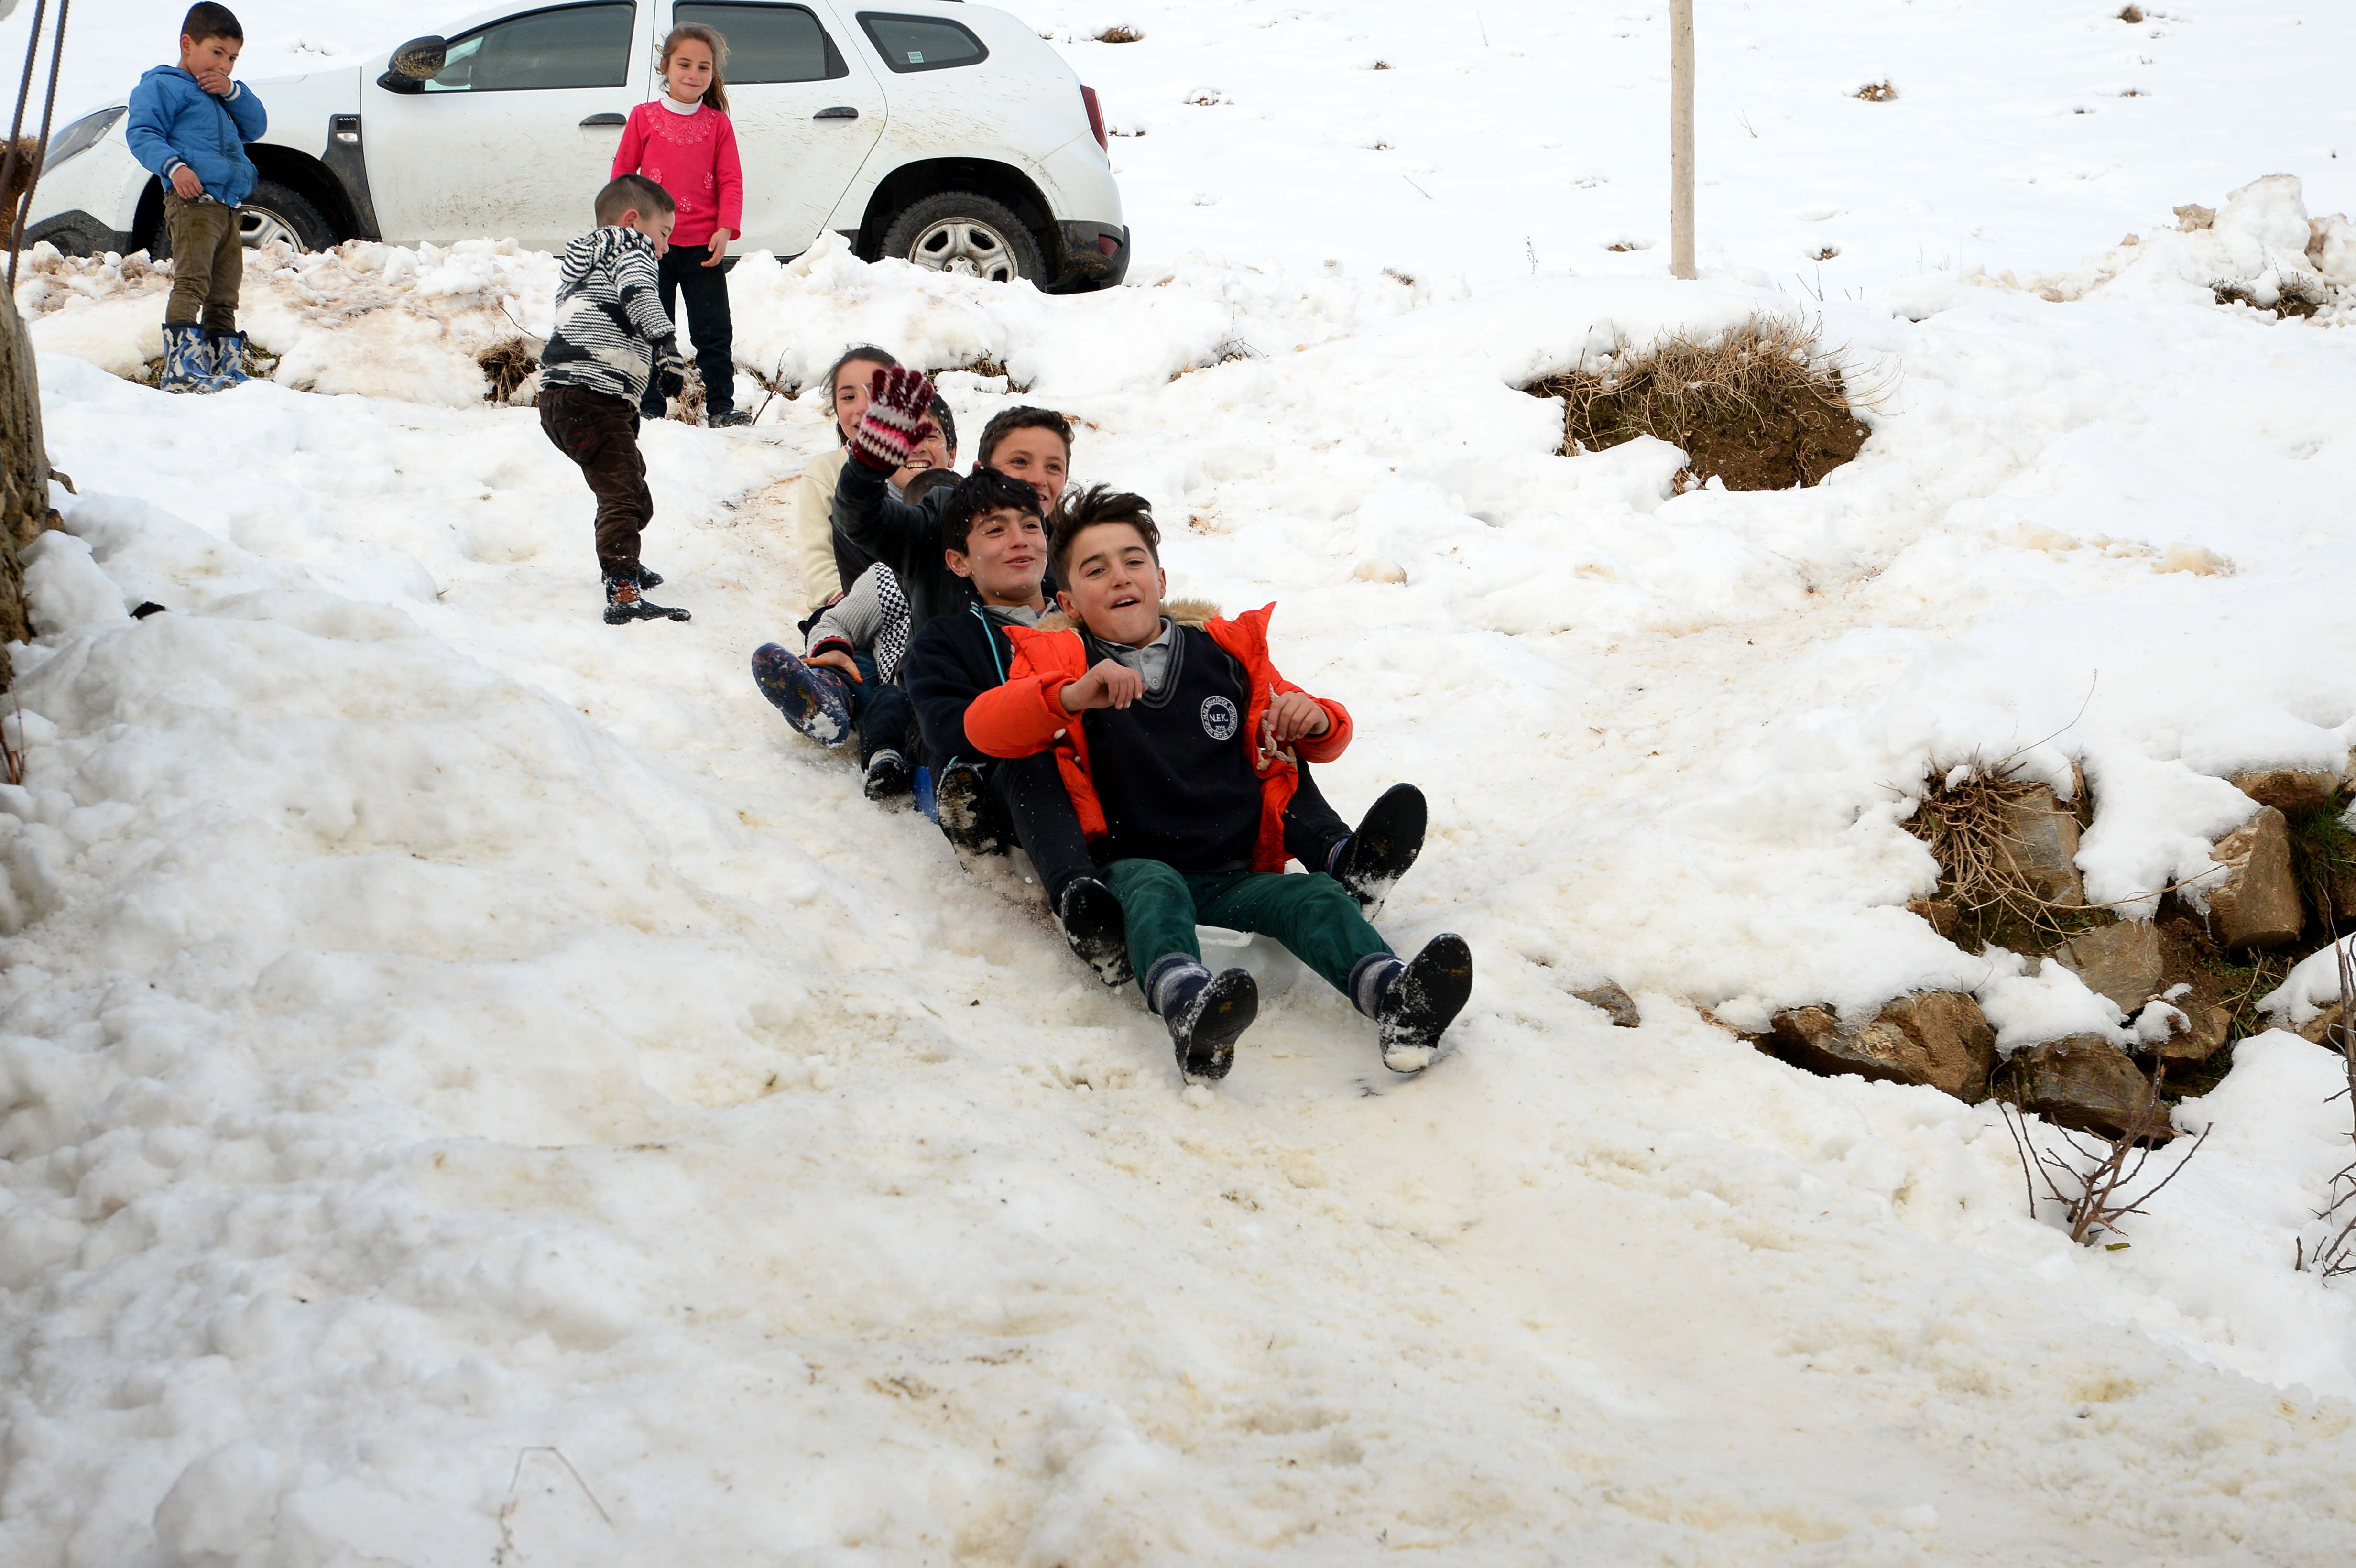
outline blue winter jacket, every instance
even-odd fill
[[[130,97],[126,140],[135,159],[169,187],[172,169],[185,163],[214,199],[234,206],[250,196],[259,176],[243,145],[262,136],[268,124],[264,108],[251,88],[239,81],[226,100],[202,90],[192,74],[173,64],[146,70]]]

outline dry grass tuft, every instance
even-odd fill
[[[2080,906],[2063,906],[2047,900],[2038,890],[2027,866],[2028,845],[2016,825],[2026,811],[2046,807],[2051,794],[2045,785],[2011,776],[2000,768],[1974,768],[1971,776],[1952,784],[1943,783],[1927,794],[1905,827],[1929,847],[1940,869],[1939,898],[1957,910],[1964,929],[1957,933],[1966,946],[1981,946],[1993,940],[2013,948],[2045,946],[2065,939],[2086,925],[2090,912]]]
[[[1853,96],[1861,101],[1870,102],[1883,102],[1896,100],[1899,96],[1898,90],[1887,79],[1870,83],[1856,91]]]
[[[2138,25],[2146,21],[2146,14],[2136,5],[2130,4],[2124,6],[2117,14],[2117,19],[2131,25]]]
[[[1600,374],[1579,371],[1549,377],[1526,389],[1534,395],[1565,399],[1565,453],[1607,449],[1640,435],[1653,435],[1686,450],[1697,483],[1718,476],[1730,490],[1756,490],[1815,485],[1833,469],[1855,457],[1869,433],[1854,418],[1839,369],[1831,356],[1816,351],[1808,327],[1779,319],[1757,318],[1708,342],[1674,337],[1645,352],[1621,357]]]
[[[1141,41],[1144,36],[1141,31],[1125,25],[1117,25],[1105,29],[1093,37],[1096,41],[1112,44],[1121,44]]]
[[[500,340],[477,357],[487,380],[486,400],[504,405],[539,368],[539,361],[524,338],[519,336]]]

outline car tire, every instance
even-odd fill
[[[337,241],[336,234],[312,202],[293,189],[267,179],[259,181],[240,211],[241,238],[249,248],[277,240],[285,240],[299,251],[313,251],[332,248]]]
[[[337,244],[337,237],[312,202],[291,188],[273,180],[259,181],[240,211],[241,237],[250,248],[274,238],[289,240],[300,251],[322,251]],[[169,226],[159,218],[146,245],[151,259],[159,262],[170,257]]]
[[[926,197],[900,210],[885,230],[878,259],[898,258],[928,270],[957,272],[1000,282],[1025,279],[1039,284],[1046,270],[1038,240],[1011,209],[1000,202],[974,192],[950,191]]]

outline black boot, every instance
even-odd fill
[[[1006,834],[980,769],[970,763],[951,763],[935,779],[935,797],[939,827],[956,848],[973,855],[1001,855],[1007,852]]]
[[[683,623],[691,619],[691,613],[685,609],[655,605],[643,598],[636,572],[627,575],[609,574],[604,578],[606,598],[604,618],[607,624],[622,624],[636,621],[666,619]]]
[[[1345,841],[1330,869],[1358,903],[1369,921],[1378,914],[1390,891],[1419,857],[1427,829],[1427,805],[1421,791],[1410,784],[1392,785],[1367,811],[1355,832]]]
[[[905,756],[896,750],[885,749],[877,751],[868,762],[864,773],[863,793],[869,801],[881,803],[908,794],[913,786],[914,770]]]
[[[1067,883],[1057,901],[1056,923],[1075,955],[1087,964],[1104,986],[1114,988],[1129,982],[1134,974],[1127,945],[1124,912],[1117,897],[1098,879],[1082,876]]]
[[[1457,933],[1442,933],[1404,966],[1375,1008],[1384,1065],[1401,1073],[1419,1072],[1438,1055],[1440,1038],[1468,1001],[1472,981],[1472,962],[1468,944]]]
[[[1256,1019],[1258,1000],[1256,981],[1248,971],[1237,966],[1215,975],[1184,955],[1171,955],[1157,963],[1147,990],[1155,1010],[1163,1018],[1173,1041],[1178,1064],[1186,1076],[1209,1080],[1222,1079],[1232,1068],[1236,1040]]]
[[[642,563],[638,569],[637,581],[641,590],[650,590],[660,586],[664,580],[663,576]]]

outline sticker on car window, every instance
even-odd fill
[[[918,64],[923,62],[923,54],[919,51],[910,51],[907,55],[907,62],[913,64]]]

